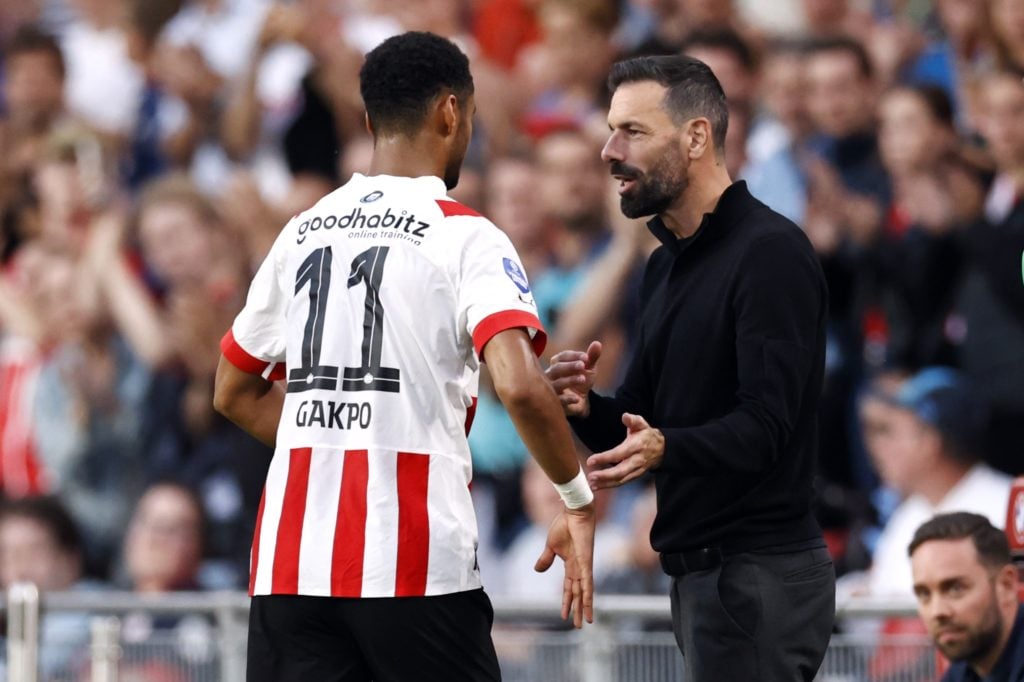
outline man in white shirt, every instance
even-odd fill
[[[536,361],[546,339],[520,259],[505,234],[473,210],[446,197],[456,184],[472,131],[473,83],[466,57],[451,42],[429,33],[407,33],[387,40],[368,55],[359,79],[375,148],[369,176],[360,175],[287,223],[253,281],[247,303],[222,341],[215,395],[215,407],[255,436],[276,448],[258,515],[252,553],[248,680],[358,680],[498,680],[500,673],[490,634],[493,612],[481,585],[476,559],[477,531],[470,494],[471,460],[466,437],[476,400],[479,362],[487,361],[494,386],[529,449],[561,494],[565,508],[552,526],[537,570],[547,569],[557,553],[565,562],[562,611],[579,625],[591,619],[594,505],[557,398]]]
[[[875,596],[904,597],[911,592],[913,583],[906,548],[918,527],[937,513],[952,511],[970,511],[984,514],[998,529],[1004,526],[1011,479],[981,462],[979,456],[985,425],[986,412],[961,374],[946,368],[926,368],[889,393],[879,390],[870,393],[861,403],[861,417],[869,452],[883,481],[902,495],[903,499],[886,524],[876,546],[868,582],[869,593]]]

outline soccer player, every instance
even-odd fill
[[[449,40],[416,31],[391,38],[368,54],[359,79],[375,148],[369,176],[358,175],[286,224],[253,281],[246,304],[223,340],[214,401],[218,410],[275,449],[258,515],[251,560],[248,680],[386,681],[391,680],[496,680],[501,678],[490,633],[493,615],[476,567],[476,524],[470,496],[471,462],[466,436],[472,417],[480,362],[486,361],[496,389],[528,447],[561,494],[566,508],[553,523],[536,569],[546,571],[558,554],[565,564],[562,617],[592,621],[593,502],[558,401],[535,358],[546,342],[524,271],[509,239],[488,220],[445,195],[457,182],[472,130],[473,84],[466,57]]]

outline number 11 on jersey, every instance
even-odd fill
[[[384,310],[379,291],[389,247],[375,246],[357,255],[351,263],[351,272],[347,281],[349,289],[361,283],[365,284],[363,335],[361,349],[361,367],[344,367],[342,390],[400,392],[400,372],[398,368],[381,366],[384,319]],[[287,392],[299,392],[312,389],[337,390],[338,366],[321,364],[321,348],[325,324],[331,276],[332,248],[328,246],[313,251],[300,266],[296,275],[295,296],[308,284],[309,307],[303,336],[301,356],[302,366],[289,370]]]

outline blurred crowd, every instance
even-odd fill
[[[1011,473],[1021,473],[1024,444],[1024,82],[1024,0],[289,0],[22,0],[0,4],[0,484],[7,507],[0,511],[0,582],[31,578],[51,589],[111,583],[141,591],[245,586],[251,534],[270,452],[212,411],[211,394],[220,338],[241,306],[249,279],[287,219],[368,165],[372,145],[365,131],[357,81],[363,53],[403,30],[428,30],[454,39],[470,56],[476,83],[477,126],[455,199],[483,212],[510,236],[522,257],[550,340],[547,353],[603,340],[601,387],[614,387],[631,348],[642,262],[655,245],[641,223],[625,219],[599,153],[606,135],[607,68],[623,56],[685,52],[706,62],[721,80],[731,109],[725,160],[734,179],[744,179],[754,195],[804,228],[820,258],[831,290],[827,374],[820,424],[819,517],[840,573],[859,576],[850,589],[909,597],[905,543],[920,520],[949,507],[986,512],[1002,527]],[[557,502],[485,382],[471,436],[485,583],[494,596],[558,594],[559,584],[532,573],[533,556]],[[645,537],[654,510],[649,491],[639,484],[604,496],[595,567],[599,590],[663,593],[665,581]],[[24,512],[34,503],[61,509],[77,540],[52,515]],[[21,552],[45,552],[46,561],[19,559]]]

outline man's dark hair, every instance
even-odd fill
[[[724,152],[729,117],[726,99],[720,83],[708,66],[699,60],[688,56],[673,55],[669,56],[644,56],[621,61],[613,65],[608,80],[609,89],[613,92],[623,83],[654,81],[666,88],[663,105],[676,125],[681,125],[688,119],[698,116],[707,118],[711,124],[713,141],[718,153]]]
[[[3,502],[0,506],[0,525],[10,519],[28,519],[36,522],[46,528],[59,548],[64,552],[82,555],[82,541],[77,525],[65,507],[55,496],[32,496]]]
[[[728,27],[712,27],[698,29],[690,33],[685,39],[680,50],[684,55],[694,48],[701,48],[726,51],[732,55],[743,67],[748,72],[754,72],[758,65],[757,55],[739,33]]]
[[[183,4],[183,0],[128,0],[127,12],[130,25],[135,30],[145,43],[146,47],[152,47],[157,41],[160,34],[169,21],[179,12]]]
[[[938,540],[958,540],[968,538],[972,540],[980,561],[983,565],[992,569],[997,569],[1012,562],[1007,536],[1003,531],[994,527],[985,516],[967,512],[954,512],[937,515],[918,528],[908,548],[908,556],[912,556],[918,547],[927,542]]]
[[[32,25],[20,26],[7,43],[4,50],[5,60],[9,62],[12,58],[22,55],[39,52],[49,53],[61,78],[65,77],[66,69],[63,54],[56,38],[50,34]]]
[[[813,40],[808,43],[806,49],[808,57],[828,52],[846,52],[855,58],[859,74],[864,78],[869,79],[874,77],[874,67],[869,54],[861,42],[853,38],[845,36],[836,36]]]
[[[467,57],[449,40],[428,32],[407,32],[384,41],[368,54],[360,72],[360,87],[366,110],[375,133],[398,133],[411,136],[417,133],[426,119],[429,106],[439,95],[453,93],[464,106],[466,98],[475,91]]]
[[[938,85],[930,83],[909,86],[909,90],[922,100],[931,114],[942,126],[952,129],[955,125],[955,117],[953,104],[950,96],[946,90]]]

